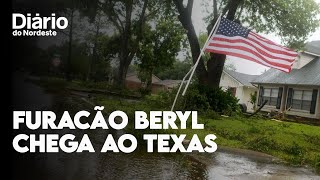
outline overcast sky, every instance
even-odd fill
[[[228,56],[227,59],[226,63],[231,63],[235,65],[238,72],[249,74],[260,74],[265,71],[264,70],[268,69],[267,67],[247,60],[243,60],[239,58],[232,57]],[[193,23],[197,33],[202,32],[206,32],[206,25],[203,19],[207,14],[205,9],[202,5],[203,1],[197,1],[194,1],[194,5],[193,9],[192,16]],[[272,41],[276,42],[280,44],[281,43],[280,38],[273,34],[259,34],[261,35]],[[308,39],[308,41],[320,40],[320,27],[318,27],[318,28]],[[320,0],[316,0],[317,3],[320,3]]]

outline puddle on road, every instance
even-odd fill
[[[187,156],[189,155],[175,154],[146,153],[142,151],[137,151],[131,154],[115,153],[105,153],[57,154],[43,154],[36,157],[20,159],[15,168],[21,172],[16,174],[16,179],[46,179],[50,180],[61,179],[76,179],[80,180],[85,179],[160,179],[223,179],[313,179],[320,179],[320,177],[315,175],[309,170],[304,168],[290,167],[278,164],[272,164],[259,162],[240,156],[227,153],[217,152],[212,155],[208,156],[207,161],[210,161],[210,165],[205,165]]]
[[[256,160],[252,158],[248,158],[242,155],[242,156],[234,154],[224,153],[215,153],[215,157],[212,160],[216,163],[214,165],[207,167],[208,175],[209,179],[271,179],[295,179],[299,180],[308,179],[320,179],[320,176],[314,174],[311,170],[304,168],[300,167],[296,167],[286,166],[282,164],[277,164],[269,162],[264,162],[260,160]]]

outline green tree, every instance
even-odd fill
[[[59,31],[62,33],[66,35],[67,36],[68,48],[68,54],[66,59],[67,61],[65,67],[65,77],[67,81],[72,81],[72,66],[71,62],[72,58],[72,54],[74,37],[74,23],[75,13],[80,6],[80,4],[81,4],[79,0],[67,0],[67,1],[60,2],[62,1],[57,2],[56,7],[58,10],[59,8],[58,14],[62,14],[63,16],[67,17],[68,21],[68,28],[63,31]]]
[[[76,29],[76,25],[77,25],[81,24],[76,22],[75,18],[80,15],[85,15],[92,19],[96,16],[91,12],[97,12],[97,8],[96,5],[98,4],[98,0],[93,0],[89,2],[88,0],[51,0],[47,3],[52,3],[52,7],[54,7],[55,11],[59,16],[61,15],[67,17],[68,21],[68,27],[64,30],[59,32],[59,33],[63,33],[67,37],[68,47],[68,52],[66,65],[65,70],[65,74],[67,81],[72,81],[72,73],[73,75],[72,67],[73,51],[73,46],[74,42],[72,42],[76,40],[77,35],[75,31]]]
[[[204,32],[200,32],[199,36],[198,40],[199,38],[199,43],[201,48],[203,47],[208,37],[208,34]],[[210,53],[204,53],[204,55],[202,57],[205,63],[206,62],[210,59]]]
[[[256,108],[257,94],[256,90],[254,93],[250,93],[250,102],[253,106],[253,109],[255,112]]]
[[[140,47],[137,53],[137,63],[140,70],[140,77],[142,81],[146,83],[146,90],[151,91],[152,75],[157,68],[170,67],[174,62],[176,57],[182,46],[181,43],[184,38],[184,33],[180,23],[176,21],[173,14],[163,14],[159,15],[158,14],[159,20],[154,23],[156,23],[154,29],[150,26],[147,28],[145,28],[144,35],[141,41]]]
[[[119,69],[118,73],[116,77],[116,81],[118,85],[123,86],[129,65],[130,65],[138,50],[139,44],[143,36],[144,27],[147,21],[154,12],[154,3],[157,1],[147,0],[107,0],[101,2],[101,6],[103,11],[107,16],[112,25],[115,29],[115,34],[117,34],[119,38],[119,42],[120,46],[118,51],[119,65]],[[151,13],[145,13],[149,11]]]
[[[71,56],[69,53],[69,48],[70,46],[68,41],[67,41],[60,46],[54,46],[50,48],[48,48],[48,50],[52,55],[57,54],[61,55],[61,58],[64,68],[70,68],[70,72],[72,72],[72,76],[75,78],[84,80],[86,77],[87,72],[87,68],[89,64],[90,57],[89,48],[86,43],[83,42],[73,41],[72,48],[73,50]],[[71,59],[68,58],[72,57],[71,58]]]
[[[108,79],[113,72],[112,73],[111,62],[112,60],[117,57],[118,49],[120,48],[119,45],[119,37],[117,36],[110,36],[104,35],[100,35],[93,38],[97,38],[93,41],[95,42],[94,47],[94,53],[92,58],[91,59],[91,66],[92,70],[91,72],[91,76],[94,81],[104,81]]]
[[[319,18],[317,18],[317,14],[319,14],[319,5],[313,0],[242,0],[213,0],[212,14],[209,18],[209,24],[207,28],[208,32],[210,32],[220,13],[230,20],[248,24],[252,28],[258,32],[274,32],[282,38],[284,44],[288,46],[296,48],[303,43],[311,32],[314,32],[319,25]],[[200,59],[200,62],[196,70],[198,79],[203,83],[215,88],[219,87],[220,80],[224,65],[226,56],[221,54],[215,54],[211,53],[210,59],[206,63],[207,67],[203,58]],[[173,0],[179,13],[178,18],[182,25],[187,31],[187,35],[191,50],[194,64],[200,53],[200,45],[191,18],[193,4],[193,0],[188,0],[185,5],[183,0]]]
[[[112,57],[114,57],[117,52],[115,48],[119,48],[119,46],[115,47],[110,43],[115,43],[115,45],[119,44],[117,41],[120,39],[116,36],[113,38],[106,35],[100,31],[107,28],[108,22],[104,13],[99,9],[95,9],[95,11],[91,11],[87,12],[89,10],[84,10],[83,15],[89,17],[89,21],[91,25],[88,29],[86,35],[86,42],[91,49],[91,56],[87,72],[86,81],[93,79],[95,82],[99,79],[98,75],[106,71],[102,69],[106,67],[106,70],[110,70],[110,62]],[[113,40],[117,40],[116,42]]]
[[[155,71],[155,75],[161,79],[167,79],[178,80],[182,80],[183,78],[190,69],[192,65],[191,59],[189,60],[183,60],[185,61],[176,60],[171,67],[159,68],[158,67]]]

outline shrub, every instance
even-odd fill
[[[205,94],[198,89],[198,88],[191,86],[189,90],[188,90],[186,95],[184,98],[185,103],[184,104],[184,109],[190,109],[194,110],[205,111],[209,110],[210,106],[209,101]]]
[[[166,92],[162,91],[157,94],[153,94],[145,96],[145,103],[150,106],[150,107],[163,109],[163,108],[168,110],[170,109],[173,102],[172,96],[173,94],[169,92]]]
[[[52,91],[61,91],[67,86],[68,82],[66,80],[59,78],[55,78],[45,77],[38,80],[28,80],[43,87],[47,89],[45,90]]]
[[[221,119],[221,116],[216,112],[212,110],[207,110],[209,111],[201,112],[198,114],[201,115],[202,118],[207,119],[212,119],[217,120]]]
[[[256,104],[257,96],[257,92],[253,92],[255,93],[250,93],[250,102],[253,106],[253,110],[255,111],[256,109]]]
[[[151,94],[151,90],[144,88],[139,88],[138,92],[143,96],[145,96]]]
[[[107,82],[99,82],[85,81],[81,81],[80,84],[81,87],[89,88],[94,89],[100,89],[105,90],[110,88],[110,84]]]
[[[227,115],[231,115],[239,111],[238,100],[229,92],[224,92],[221,88],[215,89],[207,86],[196,84],[191,84],[185,96],[181,96],[180,94],[175,106],[174,110],[195,110],[199,112],[199,114],[206,116],[206,114],[213,117],[217,117],[217,112],[222,113]],[[149,104],[152,107],[163,109],[170,109],[175,98],[177,91],[177,87],[170,92],[158,92],[160,93],[145,96],[145,103]]]
[[[202,111],[212,110],[216,112],[220,112],[227,115],[231,115],[239,110],[238,101],[238,99],[231,94],[231,93],[227,91],[227,92],[224,91],[220,88],[211,88],[207,86],[198,84],[195,84],[191,85],[185,97],[185,102],[186,100],[185,107],[186,109],[190,109]]]
[[[297,156],[301,156],[303,155],[305,151],[304,148],[297,143],[295,142],[293,142],[293,144],[289,146],[284,148],[284,151],[288,153],[289,154],[291,154]]]

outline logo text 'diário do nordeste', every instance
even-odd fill
[[[39,13],[35,13],[33,16],[31,13],[24,14],[18,13],[13,13],[12,16],[12,30],[13,28],[12,35],[15,36],[54,36],[58,35],[56,30],[62,30],[67,28],[68,26],[68,22],[67,18],[63,17],[56,17],[55,13],[52,13],[50,17],[41,17]]]

